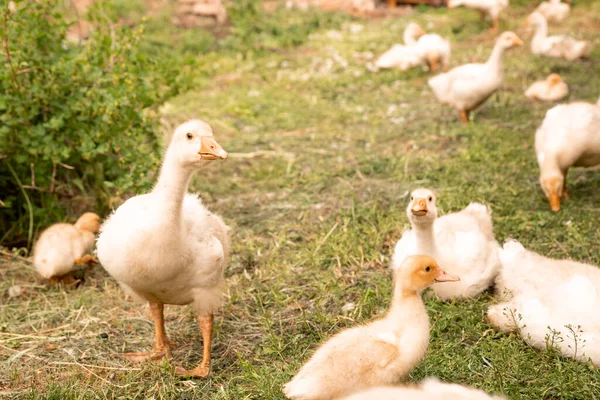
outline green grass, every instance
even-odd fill
[[[451,38],[453,45],[452,67],[471,60],[486,60],[494,41],[476,12],[465,10],[422,10],[407,18],[351,21],[365,28],[353,34],[348,23],[331,33],[337,22],[323,25],[302,46],[241,54],[219,45],[202,56],[202,87],[170,101],[162,110],[167,128],[193,115],[212,123],[218,140],[233,156],[196,176],[193,184],[211,210],[220,213],[233,228],[234,255],[228,271],[227,303],[216,317],[212,375],[206,380],[181,380],[172,373],[175,365],[195,366],[201,358],[201,342],[192,311],[185,307],[166,307],[167,331],[179,345],[170,363],[132,365],[118,356],[118,352],[148,350],[153,344],[153,328],[146,308],[127,300],[114,281],[98,266],[86,275],[86,285],[76,290],[41,285],[28,263],[0,257],[0,359],[0,395],[9,398],[42,399],[282,399],[281,385],[291,378],[320,342],[339,330],[381,315],[389,304],[391,288],[389,261],[394,244],[409,225],[404,213],[410,190],[421,185],[437,190],[441,213],[455,212],[475,200],[492,206],[498,242],[511,237],[542,254],[600,265],[600,230],[599,169],[571,171],[569,178],[572,200],[566,201],[560,213],[552,213],[538,186],[538,170],[533,151],[534,133],[550,104],[530,104],[522,94],[529,82],[559,71],[571,88],[570,100],[596,101],[600,93],[600,3],[580,1],[565,24],[550,31],[569,33],[595,42],[591,60],[574,63],[532,56],[526,47],[509,51],[505,61],[505,86],[474,114],[471,126],[460,126],[454,111],[438,104],[426,84],[429,75],[422,71],[369,73],[360,52],[378,54],[400,39],[403,26],[412,19]],[[425,302],[432,322],[431,343],[426,357],[407,379],[415,382],[432,375],[448,381],[471,385],[515,399],[600,399],[600,371],[594,367],[530,348],[517,336],[494,332],[484,317],[493,295],[487,292],[473,301],[443,303],[429,298]],[[531,7],[512,7],[503,20],[502,29],[515,29],[521,37],[528,37],[519,25]],[[27,289],[23,296],[8,298],[7,289],[16,283]],[[292,12],[301,21],[304,13]]]

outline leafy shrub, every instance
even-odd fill
[[[4,2],[0,14],[0,38],[5,61],[0,67],[0,199],[4,204],[0,203],[0,243],[13,245],[26,236],[30,247],[34,231],[64,216],[66,209],[75,215],[86,208],[100,212],[107,211],[112,195],[149,188],[160,159],[160,143],[155,114],[150,107],[175,94],[186,86],[185,73],[174,57],[163,57],[142,50],[139,45],[143,34],[143,23],[135,28],[119,27],[115,24],[116,17],[108,2],[98,2],[88,15],[95,28],[89,40],[79,45],[66,43],[64,39],[68,24],[64,15],[58,11],[56,0],[15,1],[12,11]]]

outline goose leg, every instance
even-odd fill
[[[498,32],[499,28],[499,21],[498,17],[493,17],[493,26],[490,30],[491,32],[496,33]]]
[[[139,362],[147,360],[154,360],[172,356],[171,355],[171,347],[177,346],[167,337],[164,322],[164,303],[157,303],[149,302],[149,304],[155,326],[155,346],[152,352],[124,353],[123,356],[133,361]]]
[[[99,262],[96,258],[88,254],[87,254],[82,257],[77,258],[74,260],[75,264],[88,265],[86,266],[91,267],[95,264],[98,264]]]
[[[469,122],[468,120],[469,112],[465,110],[459,110],[459,113],[461,121],[464,124],[468,124]]]
[[[430,72],[435,72],[437,68],[437,59],[434,57],[429,57],[428,59],[430,70]]]
[[[569,198],[569,192],[567,186],[567,178],[568,170],[563,173],[563,187],[562,196],[563,198],[568,200]]]
[[[177,367],[175,371],[177,375],[182,375],[202,378],[207,377],[210,371],[211,353],[211,344],[214,319],[214,315],[210,314],[203,317],[198,317],[198,321],[203,340],[203,358],[200,364],[195,368],[191,370],[187,370],[182,367]]]
[[[388,0],[388,8],[395,8],[397,4],[397,0]]]

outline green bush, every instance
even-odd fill
[[[0,201],[0,245],[24,245],[25,237],[29,248],[35,232],[67,214],[76,214],[86,209],[104,213],[115,195],[149,188],[160,159],[160,144],[155,113],[149,107],[160,104],[186,86],[184,69],[173,56],[165,57],[142,50],[140,44],[143,33],[143,24],[130,28],[117,26],[115,13],[108,2],[97,2],[88,17],[95,27],[89,40],[81,44],[67,43],[64,38],[69,25],[64,15],[58,11],[56,0],[15,1],[12,11],[3,0],[1,9],[0,36],[4,61],[0,67]]]

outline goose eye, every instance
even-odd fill
[[[410,200],[413,201],[414,199],[414,197],[412,195]]]
[[[432,196],[429,196],[428,201],[431,202],[432,200]]]
[[[187,133],[186,137],[187,137],[188,140],[191,140],[193,137],[192,133]]]
[[[426,272],[430,272],[431,268],[430,266],[427,266],[425,269]]]

